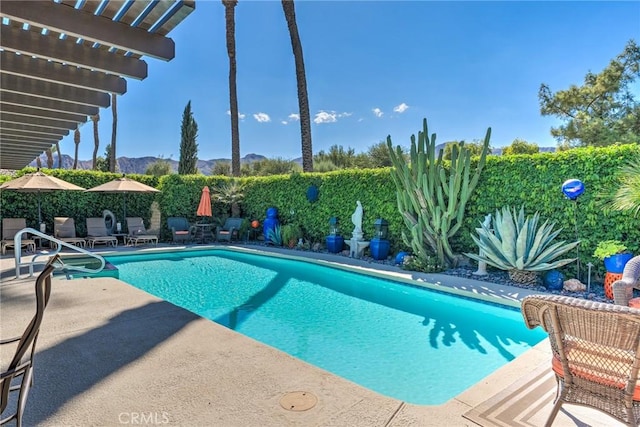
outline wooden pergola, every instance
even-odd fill
[[[147,77],[147,64],[141,57],[147,56],[169,62],[175,55],[174,41],[165,36],[195,9],[195,1],[163,0],[55,0],[19,1],[1,0],[0,5],[0,115],[0,169],[21,169],[103,108],[109,107],[111,94],[123,95],[127,88],[126,78],[141,80]]]

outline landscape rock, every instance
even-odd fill
[[[570,292],[581,292],[586,290],[586,285],[581,282],[577,279],[570,279],[565,281],[564,282],[563,289]]]

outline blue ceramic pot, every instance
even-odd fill
[[[604,258],[604,262],[605,268],[607,272],[620,274],[623,273],[624,268],[627,262],[633,257],[633,253],[621,253],[613,255]]]

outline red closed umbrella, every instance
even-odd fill
[[[212,212],[210,195],[210,191],[208,187],[209,186],[205,186],[202,191],[200,202],[197,209],[197,215],[199,216],[206,217],[204,216],[212,217]]]

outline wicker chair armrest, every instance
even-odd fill
[[[627,314],[630,316],[640,316],[640,309],[633,308],[626,306],[588,300],[566,296],[554,295],[531,295],[524,298],[521,305],[521,311],[526,325],[530,330],[541,325],[547,332],[549,329],[544,323],[544,311],[551,305],[563,305],[597,312]]]

